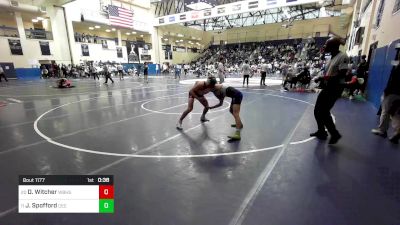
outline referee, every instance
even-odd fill
[[[310,134],[310,136],[315,137],[321,140],[326,140],[328,135],[324,128],[326,128],[331,136],[328,144],[333,144],[337,143],[341,136],[336,128],[331,116],[330,111],[333,107],[336,101],[341,95],[343,91],[344,87],[344,79],[348,69],[349,58],[346,54],[339,51],[339,48],[342,43],[341,39],[336,37],[332,37],[326,41],[323,50],[322,54],[326,53],[330,53],[331,59],[327,62],[326,73],[324,77],[324,81],[326,82],[326,86],[319,94],[315,104],[314,113],[315,118],[319,129],[315,132]]]

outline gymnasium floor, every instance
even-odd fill
[[[88,80],[73,81],[78,86],[71,89],[57,89],[50,87],[54,81],[12,81],[0,84],[0,100],[9,104],[0,107],[0,200],[0,225],[106,224],[169,225],[256,225],[260,224],[299,225],[335,225],[339,224],[366,225],[400,225],[400,149],[385,139],[372,135],[369,130],[377,125],[376,109],[369,103],[354,102],[344,99],[338,101],[333,111],[337,125],[343,137],[335,147],[308,137],[316,128],[313,115],[313,105],[317,95],[308,93],[280,92],[278,86],[259,87],[254,79],[250,87],[241,89],[244,95],[241,114],[244,124],[241,142],[228,142],[227,136],[234,131],[229,125],[234,121],[227,109],[229,100],[221,108],[210,111],[208,117],[211,121],[202,125],[199,121],[201,109],[199,102],[195,103],[194,113],[185,119],[183,133],[175,129],[177,119],[186,106],[188,90],[192,81],[179,82],[173,79],[151,79],[147,85],[142,80],[129,78],[107,86],[98,81]],[[115,186],[115,214],[17,214],[17,194],[18,178],[19,174],[114,174]],[[212,95],[208,95],[211,104],[218,102]],[[240,87],[240,81],[228,80]]]

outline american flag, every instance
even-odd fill
[[[109,19],[112,25],[129,28],[133,28],[133,12],[127,9],[126,9],[112,5],[109,5],[108,8]]]

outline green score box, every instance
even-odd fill
[[[100,199],[99,202],[99,213],[114,213],[114,200],[112,199]]]

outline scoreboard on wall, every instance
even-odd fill
[[[112,175],[19,175],[18,198],[18,212],[21,213],[114,213],[114,180]]]

